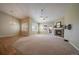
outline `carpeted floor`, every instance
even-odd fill
[[[20,51],[22,55],[23,54],[26,55],[24,54],[29,55],[77,55],[78,53],[78,51],[72,46],[67,42],[65,42],[63,38],[58,37],[50,35],[31,35],[33,36],[25,37],[21,38],[14,43],[13,46],[15,48],[19,51]]]

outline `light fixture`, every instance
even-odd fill
[[[49,17],[47,16],[45,16],[45,9],[43,7],[41,10],[41,14],[40,18],[41,20],[45,20]]]
[[[45,18],[42,19],[45,20]]]

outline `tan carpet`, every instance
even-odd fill
[[[22,38],[16,41],[13,46],[23,54],[24,54],[31,55],[29,54],[34,55],[76,55],[78,51],[67,42],[65,42],[63,38],[58,37],[51,35],[33,35],[31,36]]]

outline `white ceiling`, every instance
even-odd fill
[[[62,4],[58,3],[16,3],[18,4],[12,3],[8,3],[10,4],[4,3],[5,4],[0,3],[0,11],[2,11],[16,17],[21,19],[22,18],[27,17],[25,16],[30,16],[34,21],[38,22],[42,22],[44,21],[40,20],[41,13],[41,9],[44,8],[45,9],[44,13],[45,14],[43,15],[48,17],[45,21],[51,22],[52,21],[53,21],[58,18],[62,16],[64,16],[66,10],[69,5],[70,4],[62,3],[64,4],[60,3]]]

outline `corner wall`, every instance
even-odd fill
[[[19,20],[5,13],[1,12],[0,13],[0,37],[4,37],[17,35],[19,32],[20,28],[19,24]]]
[[[64,34],[64,38],[68,40],[70,41],[68,42],[71,42],[79,51],[79,4],[71,4],[68,9],[65,16],[65,23],[66,25],[71,24],[72,24],[72,29],[70,30],[66,29]]]

